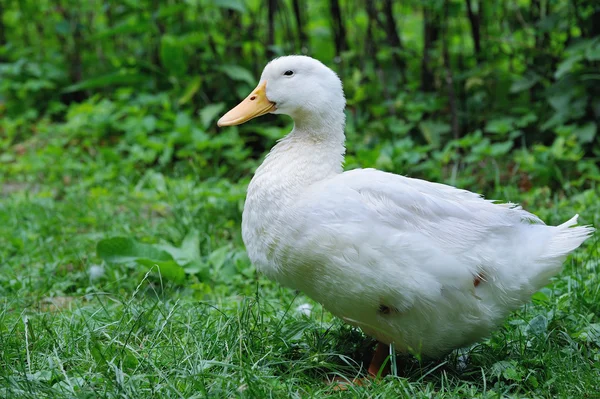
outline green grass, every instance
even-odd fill
[[[351,379],[364,372],[363,358],[367,357],[373,343],[326,312],[301,294],[282,288],[258,275],[245,255],[239,231],[240,215],[247,180],[235,183],[224,180],[195,181],[192,177],[165,176],[154,172],[102,178],[106,165],[89,164],[70,179],[62,178],[69,168],[50,164],[47,180],[13,165],[13,172],[1,179],[0,226],[0,397],[20,398],[105,397],[251,397],[435,397],[597,397],[600,387],[600,295],[598,238],[593,237],[567,261],[565,270],[489,339],[437,362],[419,362],[413,358],[398,358],[398,374],[366,386],[350,386],[347,392],[336,392],[324,380],[335,375]],[[96,255],[96,244],[107,237],[126,236],[148,243],[167,242],[178,245],[193,228],[200,232],[198,244],[206,273],[188,275],[182,285],[161,277],[155,270],[124,264],[106,264]],[[579,211],[583,224],[600,222],[599,191],[592,189],[565,197],[552,196],[547,190],[534,190],[517,198],[550,223],[559,223]],[[297,310],[305,302],[314,305],[310,317]],[[497,189],[496,198],[507,194]]]

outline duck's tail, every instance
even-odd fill
[[[592,235],[595,230],[592,226],[582,226],[572,227],[577,225],[578,215],[577,215],[560,225],[553,227],[554,231],[546,245],[543,254],[538,258],[538,262],[542,267],[535,279],[534,286],[541,287],[546,285],[550,278],[555,275],[561,270],[563,262],[568,254],[577,248],[588,238]]]
[[[578,247],[588,238],[592,235],[595,230],[592,226],[585,226],[571,227],[577,225],[578,216],[577,213],[574,217],[562,224],[556,227],[556,231],[554,235],[549,241],[547,251],[541,258],[546,259],[563,258]]]

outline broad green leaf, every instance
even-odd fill
[[[500,118],[492,120],[487,123],[485,127],[486,132],[494,133],[503,135],[509,133],[514,127],[516,120],[510,117],[506,117],[504,118]]]
[[[499,361],[495,363],[491,366],[491,372],[493,375],[500,376],[506,370],[512,368],[514,368],[514,364],[512,362],[502,360],[504,361]]]
[[[125,22],[120,23],[113,27],[101,30],[95,34],[90,36],[90,40],[102,40],[114,36],[125,36],[133,34],[140,33],[148,32],[151,26],[150,21],[141,21],[135,18],[131,18]]]
[[[513,142],[511,141],[507,141],[505,142],[501,142],[492,144],[490,147],[490,155],[494,157],[498,157],[506,154],[511,150],[513,146]]]
[[[71,32],[71,25],[68,21],[64,20],[61,21],[55,24],[55,31],[59,34],[63,36],[68,36]]]
[[[186,132],[190,130],[193,124],[192,118],[191,117],[188,112],[181,111],[176,114],[175,123],[175,127],[177,131],[181,131]]]
[[[222,111],[226,105],[223,103],[216,103],[214,104],[210,104],[201,109],[199,113],[204,129],[208,129],[212,123]]]
[[[419,123],[419,127],[424,137],[430,145],[437,148],[440,144],[441,139],[441,135],[449,133],[451,129],[450,125],[446,123],[435,121],[423,121]]]
[[[211,252],[208,258],[208,260],[212,267],[217,270],[222,268],[228,258],[229,254],[231,251],[231,245],[226,245]]]
[[[234,264],[230,261],[233,253],[233,249],[230,245],[226,245],[215,250],[209,255],[208,260],[211,267],[211,273],[218,279],[223,281],[227,281],[231,279],[237,272]]]
[[[177,283],[182,283],[185,279],[185,272],[183,268],[173,260],[161,261],[143,258],[138,258],[140,259],[136,259],[136,263],[147,268],[152,271],[160,274],[164,278],[173,281]]]
[[[389,130],[397,136],[401,137],[405,136],[414,128],[414,124],[412,123],[407,123],[406,121],[399,119],[395,119],[390,120],[389,126]]]
[[[198,274],[208,269],[208,265],[200,260],[201,259],[198,259],[183,266],[183,270],[188,274]]]
[[[559,64],[554,74],[554,78],[558,79],[562,77],[568,73],[572,71],[575,66],[583,57],[579,53],[566,59]]]
[[[183,105],[189,102],[198,91],[200,89],[202,80],[200,76],[196,76],[195,78],[191,80],[189,84],[187,86],[183,94],[179,99],[178,101],[179,105]]]
[[[144,117],[141,124],[144,128],[146,131],[150,133],[154,131],[156,127],[157,121],[156,117],[152,115],[149,115]]]
[[[229,9],[240,12],[241,13],[245,13],[246,11],[246,7],[243,1],[241,0],[213,0],[214,4],[219,7],[222,8]]]
[[[578,338],[582,339],[588,342],[592,342],[600,348],[600,323],[593,323],[588,326],[586,326],[582,332],[578,336]]]
[[[542,315],[537,315],[530,321],[527,328],[527,332],[528,332],[534,335],[539,335],[545,333],[547,329],[548,323],[548,321],[546,317]]]
[[[179,283],[183,281],[185,276],[185,272],[181,265],[177,263],[173,256],[158,245],[153,245],[140,243],[130,238],[124,237],[115,237],[99,241],[97,245],[97,255],[109,263],[133,263],[144,266],[149,270],[155,269],[166,279]]]
[[[173,76],[180,77],[185,74],[187,67],[187,58],[183,42],[178,37],[171,35],[165,35],[161,38],[160,53],[160,58],[162,66]]]
[[[589,46],[586,50],[585,55],[586,59],[590,61],[600,61],[600,39],[596,39],[596,41]]]
[[[535,122],[539,119],[538,118],[536,114],[532,112],[528,112],[528,113],[524,115],[515,122],[516,126],[520,127],[521,128],[528,126],[534,122]]]
[[[550,298],[549,297],[546,293],[542,291],[539,291],[532,295],[532,301],[535,303],[541,303],[546,304],[550,302]]]
[[[188,259],[192,260],[200,258],[200,234],[198,230],[192,228],[184,238],[181,247],[182,251],[187,255]]]
[[[597,132],[597,126],[595,122],[590,122],[585,125],[575,130],[575,133],[581,143],[589,143],[593,142],[596,136]]]
[[[223,72],[230,78],[237,81],[242,81],[247,83],[251,86],[258,84],[252,73],[248,70],[240,66],[236,65],[222,65],[219,69]]]
[[[523,372],[517,370],[517,368],[512,367],[504,369],[503,374],[502,374],[505,379],[510,380],[517,381],[521,381],[523,377]]]
[[[512,84],[510,90],[511,93],[516,93],[527,90],[534,86],[538,82],[542,79],[538,74],[532,73],[534,74],[527,74]]]
[[[157,13],[157,17],[161,18],[165,18],[179,14],[184,13],[189,6],[183,2],[179,4],[165,5],[161,5]]]
[[[134,86],[140,83],[148,81],[148,77],[140,73],[124,71],[118,71],[109,74],[103,75],[88,79],[66,87],[62,91],[62,93],[68,93],[83,90],[89,90],[121,85],[128,86]]]
[[[97,255],[107,262],[112,263],[123,263],[134,262],[141,258],[145,258],[160,261],[172,261],[173,257],[165,251],[153,245],[141,243],[127,237],[114,237],[99,241],[97,245]]]
[[[193,228],[185,237],[180,247],[177,247],[170,244],[158,244],[157,247],[169,253],[178,264],[183,266],[189,263],[201,259],[200,250],[200,245],[199,232]]]
[[[551,96],[547,98],[548,103],[555,109],[553,110],[559,111],[563,110],[568,106],[570,102],[572,97],[570,92],[566,92],[568,93],[562,93]]]

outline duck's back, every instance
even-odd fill
[[[448,186],[367,169],[346,172],[311,185],[266,229],[261,240],[251,244],[261,256],[253,261],[267,275],[286,285],[303,291],[335,314],[383,342],[394,342],[399,350],[415,350],[427,356],[436,356],[485,336],[559,271],[566,255],[579,246],[593,230],[586,227],[571,228],[577,217],[560,226],[546,226],[535,216],[515,206],[494,204],[473,193]]]

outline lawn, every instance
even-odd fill
[[[498,3],[481,0],[368,1],[336,0],[120,0],[0,0],[0,398],[145,397],[285,398],[336,397],[395,398],[600,397],[600,252],[598,231],[566,260],[564,270],[488,339],[433,362],[411,356],[394,357],[394,374],[340,391],[326,381],[336,377],[349,380],[362,376],[375,343],[299,293],[283,288],[261,276],[249,262],[239,231],[246,187],[265,154],[292,126],[290,118],[270,115],[239,127],[217,128],[216,120],[255,88],[265,64],[274,57],[289,54],[308,54],[332,68],[343,82],[346,99],[347,169],[367,167],[448,184],[484,194],[487,198],[518,203],[553,226],[580,214],[579,223],[600,227],[600,11],[597,0],[522,0]]]
[[[565,270],[487,340],[435,362],[420,362],[412,357],[397,357],[397,374],[362,386],[350,386],[348,392],[337,392],[325,381],[335,375],[350,379],[364,372],[363,360],[374,345],[358,331],[348,327],[299,293],[284,289],[258,275],[247,259],[240,235],[240,215],[249,175],[234,183],[224,179],[194,180],[193,174],[164,173],[151,169],[133,169],[123,160],[89,155],[90,150],[65,144],[60,135],[47,133],[25,141],[5,157],[0,216],[0,397],[310,397],[354,395],[360,397],[499,397],[505,395],[536,397],[595,397],[600,387],[600,295],[598,238],[591,238],[566,261]],[[550,223],[558,223],[579,212],[583,223],[599,224],[600,212],[597,190],[590,189],[568,196],[553,195],[545,188],[508,199],[519,200]],[[165,248],[173,254],[181,274],[171,272],[174,261],[135,262]],[[499,188],[497,196],[508,195]]]

